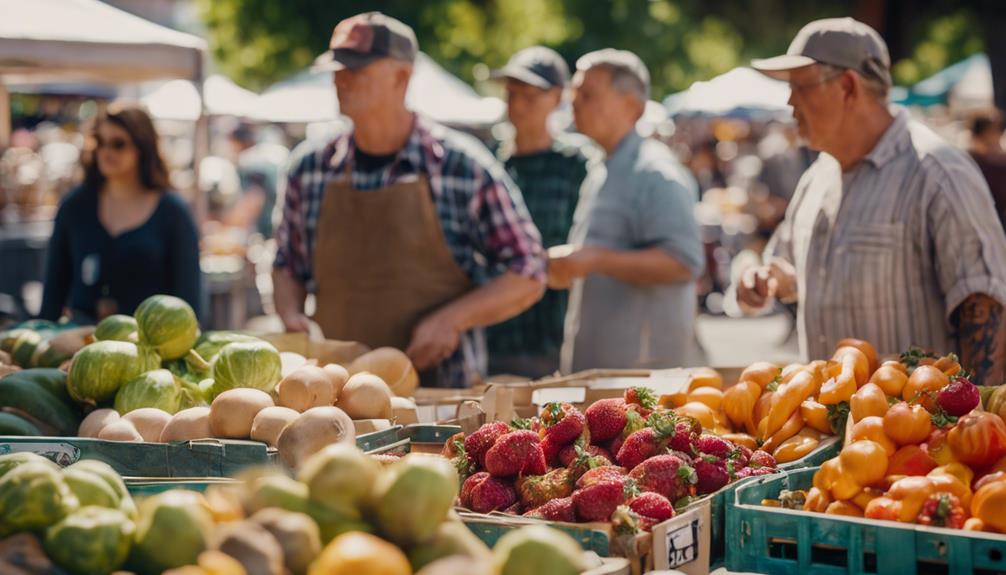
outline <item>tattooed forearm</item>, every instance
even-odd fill
[[[1006,366],[1006,323],[1004,323],[1004,308],[999,302],[984,294],[975,294],[968,297],[957,310],[958,341],[961,363],[964,368],[972,371],[974,375],[973,382],[980,385],[998,385],[1003,383]]]

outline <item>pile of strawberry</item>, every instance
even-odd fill
[[[621,519],[643,530],[674,516],[675,509],[687,504],[693,497],[713,493],[734,480],[776,472],[776,462],[769,453],[735,444],[719,436],[704,433],[699,422],[657,406],[651,389],[631,388],[621,398],[599,400],[582,412],[566,402],[546,404],[539,416],[528,420],[489,423],[467,436],[459,434],[446,444],[443,455],[455,461],[463,480],[459,504],[479,513],[498,511],[562,522],[601,522]]]

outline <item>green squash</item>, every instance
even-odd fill
[[[182,299],[166,295],[155,295],[143,301],[134,313],[138,326],[138,336],[141,344],[152,346],[164,360],[173,360],[183,357],[191,350],[199,335],[199,325],[193,309]]]
[[[36,531],[46,528],[62,519],[65,515],[78,507],[78,500],[69,488],[60,472],[51,465],[38,462],[27,462],[17,466],[5,473],[0,480],[0,537],[23,531]]]
[[[256,388],[270,394],[280,380],[282,366],[279,352],[269,343],[262,341],[232,343],[225,345],[220,351],[212,363],[212,375],[213,383],[207,400],[211,400],[224,391],[240,387]]]
[[[201,358],[207,362],[212,362],[223,347],[231,343],[263,341],[259,338],[252,336],[235,332],[223,331],[211,331],[201,335],[197,341],[194,348]]]
[[[128,342],[114,341],[101,341],[86,346],[74,356],[67,382],[67,388],[72,398],[80,402],[94,405],[112,399],[122,385],[144,372],[157,367],[160,363],[153,351]]]
[[[128,562],[131,569],[142,575],[159,574],[166,570],[195,563],[199,554],[208,548],[213,527],[213,520],[203,496],[195,492],[175,489],[147,498],[140,504],[135,541]]]
[[[137,409],[148,407],[158,408],[173,415],[178,411],[182,397],[183,383],[179,380],[167,369],[156,369],[144,373],[122,385],[115,396],[114,407],[121,415]]]
[[[131,316],[120,314],[116,314],[107,317],[97,324],[94,334],[95,341],[105,341],[107,340],[137,342],[138,325],[136,320]]]
[[[72,513],[46,530],[44,545],[47,555],[60,566],[77,575],[105,575],[118,570],[128,557],[133,537],[136,530],[134,523],[120,510],[88,505]]]

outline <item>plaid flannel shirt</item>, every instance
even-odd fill
[[[429,177],[432,196],[449,249],[461,269],[479,286],[505,270],[545,282],[546,260],[539,233],[532,221],[519,190],[484,146],[471,137],[438,125],[416,115],[415,126],[409,139],[392,163],[372,173],[362,172],[357,162],[352,163],[351,182],[357,190],[374,190],[423,174]],[[289,166],[282,220],[276,232],[277,251],[274,267],[287,269],[313,291],[313,252],[322,200],[327,185],[343,177],[345,163],[354,152],[354,137],[348,132],[321,146],[304,142],[294,153]],[[438,368],[437,380],[439,386],[464,387],[484,376],[487,364],[484,333],[480,329],[463,334],[460,348]]]
[[[497,155],[511,177],[519,186],[529,211],[542,237],[543,245],[547,248],[567,243],[579,197],[580,187],[588,171],[588,164],[599,159],[599,155],[586,138],[571,134],[557,134],[549,150],[527,155],[514,155],[512,142],[502,146]],[[562,344],[568,291],[549,289],[540,301],[520,315],[486,330],[490,353],[511,356],[547,356],[554,353],[557,361]]]

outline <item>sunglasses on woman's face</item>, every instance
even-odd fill
[[[96,149],[106,148],[116,152],[121,152],[130,146],[130,142],[121,138],[112,138],[106,141],[105,141],[100,137],[95,137]]]

